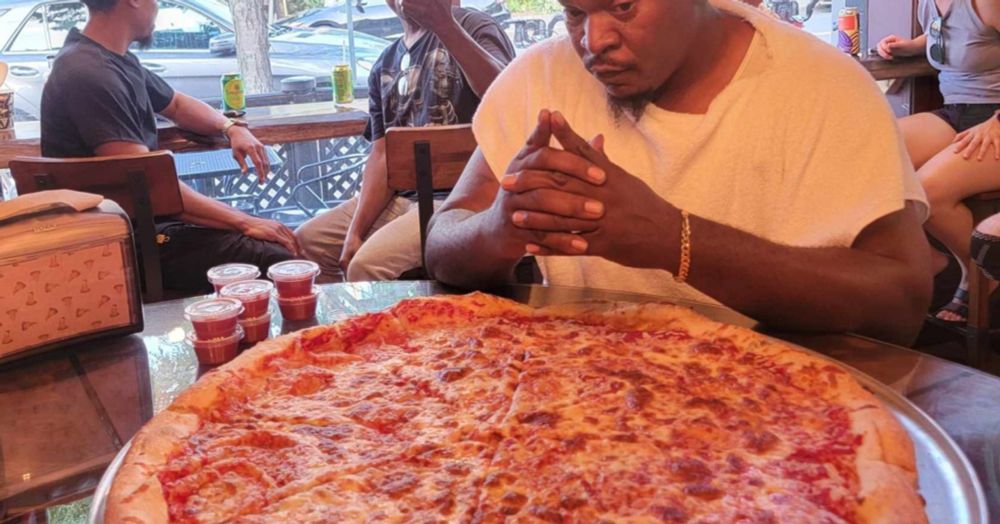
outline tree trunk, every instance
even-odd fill
[[[245,92],[249,94],[268,93],[272,91],[272,79],[268,40],[268,0],[229,0],[230,8],[233,15],[236,45],[236,52],[240,71],[243,77]]]

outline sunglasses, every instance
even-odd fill
[[[931,59],[938,63],[942,64],[946,63],[945,43],[944,32],[944,17],[937,17],[931,22],[928,33],[931,40],[931,44],[929,51]]]
[[[403,56],[400,63],[400,68],[401,74],[397,82],[397,91],[400,96],[410,96],[415,89],[416,85],[415,83],[417,70],[416,67],[411,67],[411,58],[408,50]]]

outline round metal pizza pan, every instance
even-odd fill
[[[87,520],[88,524],[103,524],[105,519],[105,508],[110,490],[115,476],[120,468],[131,446],[131,440],[128,440],[109,465],[96,487]]]
[[[851,372],[861,385],[875,395],[898,419],[913,441],[917,463],[920,495],[926,500],[926,511],[929,521],[933,524],[990,524],[986,495],[973,466],[958,446],[932,418],[903,396],[870,376],[823,354],[795,345],[813,355],[835,363]]]
[[[824,355],[796,345],[811,354],[836,363],[850,371],[861,384],[883,402],[902,424],[914,443],[919,475],[920,492],[926,502],[926,512],[931,524],[990,524],[985,493],[973,467],[958,446],[933,419],[900,394],[866,374]],[[130,447],[130,440],[119,452],[107,469],[96,489],[88,518],[88,524],[103,524],[106,503],[112,482]]]

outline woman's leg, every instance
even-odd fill
[[[918,173],[930,203],[930,217],[925,226],[926,230],[949,249],[954,254],[962,268],[962,280],[959,289],[966,290],[970,240],[973,229],[973,220],[970,210],[961,202],[966,198],[984,192],[1000,189],[1000,163],[990,154],[983,161],[967,160],[953,153],[952,147],[947,147],[925,163]],[[942,320],[959,321],[966,319],[952,311],[942,310],[937,314]]]
[[[902,118],[898,122],[911,160],[915,169],[919,170],[925,163],[937,154],[947,148],[953,141],[957,133],[951,126],[941,118],[931,113],[920,113]]]
[[[910,158],[915,170],[919,170],[934,156],[948,147],[953,141],[957,133],[945,120],[934,114],[925,112],[901,118],[898,122]],[[931,267],[935,275],[946,269],[948,262],[948,257],[936,249],[931,249]]]

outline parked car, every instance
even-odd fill
[[[401,21],[391,10],[384,0],[347,0],[353,4],[352,19],[355,31],[383,38],[391,39],[400,36],[403,31]],[[295,17],[284,20],[284,24],[297,27],[346,29],[348,25],[345,0],[336,0],[332,6],[308,10]],[[481,11],[489,15],[501,24],[512,17],[506,6],[506,0],[461,0],[461,6]]]
[[[198,98],[219,98],[221,75],[238,70],[231,12],[226,4],[218,0],[161,0],[152,46],[146,50],[132,49],[145,66],[162,77],[174,88]],[[38,119],[41,93],[51,65],[48,58],[56,55],[70,29],[83,27],[87,19],[87,8],[78,1],[0,0],[0,61],[9,63],[10,69],[7,85],[15,91],[15,119]],[[286,77],[306,75],[316,77],[318,85],[329,86],[332,66],[348,60],[348,36],[345,30],[319,31],[276,24],[270,31],[270,54],[275,93],[280,91],[280,81]],[[370,69],[389,42],[373,36],[356,34],[354,40],[357,69],[354,87],[365,89]]]

